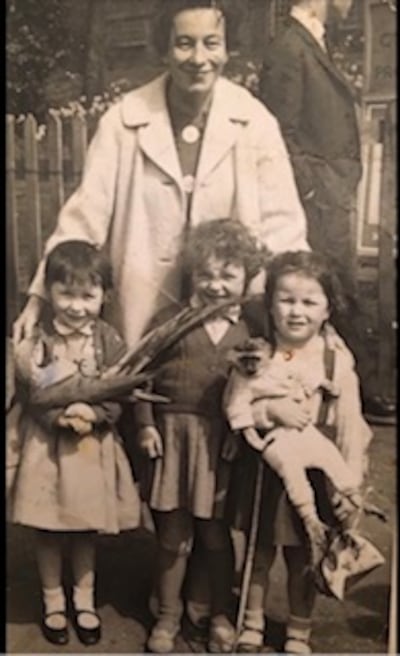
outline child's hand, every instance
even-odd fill
[[[222,446],[221,455],[222,459],[228,462],[232,462],[235,458],[238,452],[239,448],[239,435],[232,432],[228,432],[223,442]]]
[[[77,402],[69,405],[64,411],[63,416],[67,418],[78,418],[84,421],[94,423],[96,419],[96,414],[92,407],[85,403],[81,402]]]
[[[265,446],[265,438],[262,438],[254,427],[248,427],[242,430],[245,439],[248,444],[254,449],[258,451],[262,451]]]
[[[139,447],[150,459],[154,459],[163,456],[163,445],[162,438],[158,430],[153,426],[145,426],[139,430],[137,437]]]
[[[65,417],[67,416],[63,415],[59,417],[58,422],[57,422],[59,426],[72,429],[75,433],[81,436],[87,435],[93,432],[93,423],[85,420],[77,416]]]
[[[277,423],[288,428],[294,428],[300,430],[304,429],[311,421],[311,416],[309,411],[305,404],[301,404],[288,398],[284,398],[282,399],[271,399],[268,403],[268,416]]]

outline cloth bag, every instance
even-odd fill
[[[346,592],[351,585],[385,562],[385,558],[377,548],[366,538],[357,533],[355,529],[350,529],[334,536],[328,547],[327,551],[321,562],[316,582],[318,589],[322,592],[343,601]]]

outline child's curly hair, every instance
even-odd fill
[[[238,221],[227,218],[223,218],[202,223],[191,232],[186,245],[183,250],[183,265],[187,274],[191,275],[193,271],[197,271],[202,268],[210,257],[214,256],[230,264],[244,266],[246,278],[246,285],[265,267],[269,257],[269,252],[263,245],[259,244],[255,238],[243,224]]]
[[[278,280],[284,275],[294,273],[299,275],[317,280],[321,286],[327,298],[330,312],[330,321],[334,324],[335,318],[347,312],[349,307],[347,299],[337,274],[327,262],[325,257],[321,254],[316,252],[300,251],[294,252],[284,252],[273,257],[270,261],[267,267],[267,279],[265,289],[265,304],[270,315],[273,298]]]

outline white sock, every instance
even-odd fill
[[[73,600],[74,606],[76,610],[82,610],[95,611],[94,600],[94,587],[81,587],[74,584],[73,591]]]
[[[246,609],[244,619],[244,628],[257,631],[264,632],[264,626],[265,622],[263,609],[253,609],[255,610]]]
[[[302,642],[308,643],[310,638],[311,632],[311,620],[307,618],[302,618],[294,615],[290,615],[289,620],[286,631],[286,639],[298,640]]]
[[[45,609],[46,614],[56,612],[65,612],[66,604],[64,592],[61,586],[54,588],[43,588],[43,598]]]
[[[94,597],[94,587],[82,587],[75,585],[73,588],[73,600],[74,606],[77,611],[90,611],[95,612]],[[98,628],[99,622],[97,617],[91,613],[86,613],[84,612],[79,615],[79,624],[85,628],[90,629]]]
[[[66,602],[64,592],[61,586],[54,588],[44,588],[42,590],[45,615],[48,615],[52,613],[61,613],[61,615],[53,615],[46,619],[46,625],[53,629],[63,629],[66,625],[66,620],[63,616],[66,609]]]

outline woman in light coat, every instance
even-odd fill
[[[110,251],[117,296],[113,317],[129,346],[137,341],[154,311],[181,294],[180,267],[176,260],[186,231],[201,222],[223,217],[230,217],[247,225],[272,252],[306,248],[306,225],[288,156],[276,120],[269,111],[246,90],[222,77],[221,72],[228,58],[227,50],[232,34],[229,12],[219,3],[172,0],[159,19],[156,44],[167,65],[167,72],[148,84],[129,93],[103,116],[89,148],[82,182],[61,210],[56,227],[45,247],[45,255],[58,243],[67,239],[85,239],[101,247],[107,244]],[[45,296],[43,285],[44,260],[42,260],[29,290],[29,301],[14,326],[14,337],[17,342],[23,333],[32,331]],[[195,17],[195,26],[184,25],[190,15]]]

